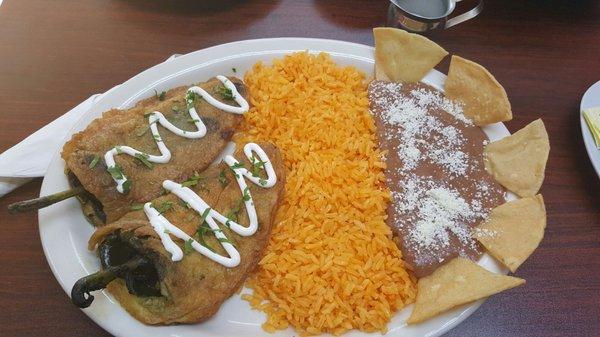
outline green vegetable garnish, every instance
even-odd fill
[[[166,96],[166,92],[164,91],[163,91],[159,94],[156,89],[154,89],[156,96],[157,97],[159,101],[164,101]]]
[[[153,165],[149,160],[148,162],[149,155],[144,153],[136,153],[135,156],[138,160],[148,168],[151,169],[153,169]]]
[[[173,208],[174,204],[172,201],[163,201],[160,206],[158,206],[153,203],[152,206],[154,208],[158,211],[161,215],[170,210]]]
[[[89,168],[92,169],[96,166],[99,161],[100,158],[99,155],[95,154],[92,160],[89,165]]]
[[[195,172],[193,176],[181,184],[183,187],[187,187],[196,186],[200,181],[206,179],[200,175],[196,172]]]
[[[242,163],[238,162],[236,162],[236,163],[230,166],[229,167],[234,174],[235,177],[238,178],[240,177],[235,170],[236,169],[240,168],[244,168],[244,165]]]
[[[197,100],[199,97],[196,93],[192,91],[188,91],[186,95],[186,101],[188,110],[195,106],[195,104]]]
[[[231,100],[235,98],[234,97],[232,90],[223,85],[221,85],[217,87],[217,93],[219,93],[223,98],[227,100]]]
[[[145,126],[141,128],[136,132],[136,136],[140,137],[144,135],[150,128],[149,126]]]
[[[130,210],[134,211],[141,210],[144,208],[144,204],[133,204],[130,206]]]
[[[234,246],[235,248],[235,244],[233,242],[226,238],[218,238],[218,241],[222,243],[228,243]]]
[[[112,177],[113,179],[118,180],[123,179],[123,173],[121,167],[117,165],[114,165],[116,166],[106,168],[108,172]]]
[[[203,246],[213,252],[214,252],[214,249],[207,245],[204,239],[204,235],[212,230],[208,224],[206,223],[206,219],[211,210],[210,208],[207,208],[203,213],[201,217],[201,222],[197,230],[197,235],[199,239],[198,242]]]
[[[124,194],[128,194],[130,192],[132,183],[131,184],[131,180],[128,179],[124,181],[122,185]]]
[[[254,177],[258,177],[259,175],[260,170],[264,169],[266,162],[261,160],[256,159],[253,157],[251,158],[252,164],[251,172]]]
[[[192,245],[193,241],[194,240],[190,238],[190,239],[185,242],[184,246],[183,251],[186,255],[192,252],[194,249]]]
[[[202,213],[201,218],[201,225],[205,223],[207,217],[211,210],[212,209],[208,208]]]
[[[232,221],[237,222],[239,218],[239,213],[245,201],[250,200],[249,188],[246,188],[242,196],[231,209],[230,209],[226,215],[227,220],[225,224],[226,226],[230,227],[229,222]]]
[[[223,188],[227,186],[228,185],[230,181],[229,180],[226,176],[225,169],[224,169],[220,172],[218,180],[221,184],[221,185]]]
[[[249,201],[251,198],[250,192],[248,187],[247,186],[244,190],[242,198],[243,201]]]

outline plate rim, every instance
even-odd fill
[[[334,45],[373,51],[374,47],[358,43],[332,39],[297,37],[279,37],[275,38],[263,38],[234,41],[209,47],[178,56],[173,60],[156,64],[134,75],[124,82],[108,90],[75,122],[65,138],[61,142],[61,147],[57,149],[48,167],[58,164],[64,167],[60,154],[62,146],[75,133],[82,122],[94,109],[113,98],[122,86],[131,85],[136,81],[141,80],[159,70],[163,64],[193,57],[202,53],[209,53],[224,48],[266,43],[289,42],[307,42],[311,44],[318,43]],[[463,310],[459,314],[424,336],[430,337],[439,336],[452,329],[474,313],[486,299],[482,299],[462,306]],[[70,298],[70,286],[64,282],[58,269],[51,259],[50,242],[44,239],[43,219],[45,210],[38,211],[38,225],[40,239],[46,260],[55,278]],[[310,52],[324,52],[334,55],[352,56],[374,63],[373,58],[364,58],[351,53],[333,52],[321,49],[302,48],[286,49],[271,48],[258,53],[270,54],[276,52],[283,52],[288,53],[306,50]],[[116,336],[126,336],[121,332],[114,325],[108,324],[96,314],[87,310],[82,310],[88,317],[106,331]],[[128,101],[136,101],[140,99],[139,95],[155,85],[176,74],[165,74],[158,80],[150,83],[128,98]],[[447,75],[433,69],[424,77],[423,82],[429,82],[433,80],[444,82]],[[500,139],[511,134],[502,122],[482,127],[483,132],[489,135],[486,129],[498,128],[501,134]],[[40,190],[40,196],[48,192],[50,182],[45,175]],[[378,335],[355,330],[350,330],[361,336],[376,336]],[[502,274],[506,274],[508,270],[494,261],[491,262],[496,265]],[[426,83],[443,92],[443,86],[435,84]],[[487,258],[493,260],[486,251],[478,263]],[[405,324],[389,331],[388,336],[394,331],[406,326]],[[408,308],[413,308],[411,305],[393,314],[396,315]],[[134,322],[141,324],[131,316],[128,317]],[[206,63],[201,63],[198,67],[206,66]],[[244,53],[240,53],[232,56],[246,55]],[[190,67],[181,71],[190,71]],[[126,100],[119,108],[128,102]],[[157,327],[157,333],[161,327]]]
[[[600,79],[589,87],[582,96],[580,104],[580,124],[581,134],[586,151],[589,159],[599,179],[600,177],[600,150],[596,146],[594,142],[593,137],[585,120],[583,114],[583,110],[588,108],[592,106],[585,106],[587,102],[588,97],[592,96],[594,92],[598,91],[598,95],[600,95]]]

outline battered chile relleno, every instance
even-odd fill
[[[143,210],[130,212],[114,223],[98,228],[89,241],[89,249],[97,249],[103,270],[78,280],[72,290],[72,300],[78,307],[88,307],[92,301],[91,291],[106,288],[132,316],[144,323],[161,325],[165,324],[201,322],[216,313],[221,304],[241,287],[246,277],[257,265],[267,244],[277,208],[282,200],[285,183],[285,174],[280,151],[271,144],[261,143],[261,147],[269,157],[277,176],[277,183],[268,189],[254,184],[248,184],[258,219],[258,231],[250,236],[241,236],[232,231],[225,225],[219,225],[220,229],[240,253],[241,263],[230,269],[189,248],[183,240],[176,241],[185,254],[181,260],[174,262],[152,226]],[[215,210],[244,226],[248,226],[249,220],[243,204],[244,195],[235,180],[234,173],[225,163],[211,166],[189,183],[181,183],[191,189]],[[227,256],[220,243],[210,231],[202,231],[203,222],[202,215],[190,208],[172,193],[151,201],[153,205],[172,223],[202,244],[221,255]],[[240,148],[234,156],[248,168],[252,167]]]
[[[228,112],[218,109],[197,95],[188,93],[189,86],[182,86],[138,102],[135,107],[125,110],[113,109],[103,113],[102,117],[92,121],[85,130],[75,134],[63,147],[61,155],[66,164],[66,171],[72,190],[14,204],[9,206],[11,213],[39,209],[75,195],[81,203],[84,214],[92,224],[99,226],[116,221],[137,205],[159,197],[163,192],[161,185],[163,180],[183,181],[206,168],[222,151],[230,140],[242,119],[242,115]],[[206,133],[202,138],[192,139],[176,135],[157,123],[161,139],[171,152],[172,156],[169,162],[164,164],[150,163],[141,156],[132,157],[124,154],[115,156],[116,163],[131,183],[128,193],[119,193],[116,188],[116,184],[103,159],[106,152],[115,147],[125,145],[149,154],[159,154],[156,141],[149,127],[149,114],[155,111],[161,112],[173,125],[182,130],[197,131],[188,111],[193,106],[206,127]],[[221,102],[233,106],[237,105],[231,94],[217,78],[196,85]],[[247,91],[242,81],[236,78],[229,78],[234,84],[239,94],[247,100]]]

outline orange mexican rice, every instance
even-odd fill
[[[405,270],[400,252],[391,239],[391,232],[385,221],[389,192],[385,189],[384,164],[381,153],[376,146],[375,126],[368,111],[367,85],[364,74],[352,67],[339,67],[325,53],[317,56],[299,52],[276,61],[270,66],[259,63],[246,75],[245,81],[250,90],[253,107],[246,115],[242,130],[236,141],[271,141],[282,150],[288,176],[284,201],[277,213],[276,224],[266,252],[256,272],[246,283],[254,292],[243,296],[253,307],[266,312],[268,318],[262,327],[269,332],[293,325],[302,335],[326,333],[341,334],[350,329],[384,332],[393,313],[414,300],[416,290],[414,282]]]

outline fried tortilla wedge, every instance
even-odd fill
[[[156,111],[163,113],[167,119],[177,127],[185,130],[196,131],[195,126],[188,112],[186,96],[188,87],[178,87],[160,95],[140,101],[135,107],[125,110],[114,109],[104,113],[102,117],[95,120],[83,131],[76,134],[64,145],[61,156],[65,161],[71,184],[75,186],[82,185],[87,192],[80,200],[84,206],[84,214],[95,225],[114,222],[129,211],[131,205],[148,201],[160,196],[162,191],[161,182],[167,179],[178,181],[186,180],[197,171],[202,171],[219,155],[231,138],[242,119],[241,115],[230,113],[217,109],[202,99],[196,98],[194,105],[207,130],[205,137],[194,139],[181,137],[158,125],[160,136],[173,155],[167,164],[154,164],[151,168],[137,158],[126,155],[116,155],[115,160],[132,183],[131,190],[126,194],[119,193],[116,189],[116,184],[107,170],[103,159],[106,152],[115,146],[126,145],[150,154],[160,154],[155,140],[149,129],[147,114]],[[214,78],[206,82],[197,84],[216,98],[227,104],[235,105],[235,102],[221,95],[223,85],[218,79]],[[247,99],[245,87],[239,79],[231,78],[240,94]]]
[[[543,121],[539,118],[512,135],[486,145],[484,152],[484,161],[486,169],[499,183],[511,191],[522,197],[534,196],[539,190],[544,180],[546,163],[549,155],[550,147],[548,136]]]
[[[267,244],[276,211],[283,195],[285,180],[284,166],[278,149],[270,144],[259,144],[268,156],[277,175],[277,182],[272,188],[263,188],[253,184],[248,184],[258,217],[259,229],[253,236],[242,237],[229,230],[227,226],[221,225],[219,227],[241,254],[241,262],[237,267],[227,268],[194,251],[188,253],[178,262],[171,261],[171,254],[166,251],[159,237],[150,224],[143,210],[130,212],[118,221],[98,229],[89,241],[90,248],[95,248],[111,236],[120,240],[151,261],[158,275],[159,296],[137,296],[130,293],[130,289],[136,289],[135,285],[129,284],[124,279],[116,279],[109,284],[107,289],[130,314],[143,323],[157,325],[200,322],[215,314],[223,302],[239,289],[248,275],[257,265]],[[231,169],[222,163],[210,167],[199,175],[196,185],[190,187],[215,210],[229,217],[236,217],[241,225],[247,226],[249,221],[244,207],[239,207],[242,194]],[[164,205],[171,205],[163,214],[168,220],[193,237],[202,221],[201,215],[190,209],[171,193],[152,201],[156,208],[165,209]],[[202,240],[208,247],[223,255],[227,255],[214,235],[207,234]],[[240,148],[234,156],[248,167],[248,163]],[[185,250],[184,242],[177,240],[179,245]]]
[[[491,255],[500,261],[514,273],[519,266],[529,257],[538,246],[544,236],[544,232],[546,225],[546,212],[542,195],[539,194],[533,197],[527,197],[506,203],[493,209],[487,220],[478,226],[472,234],[478,241],[482,243]]]
[[[418,291],[414,309],[407,321],[408,324],[419,323],[457,306],[478,300],[525,283],[524,279],[492,273],[468,259],[456,258],[445,264],[429,275],[418,280]]]
[[[445,84],[445,93],[448,98],[464,103],[464,115],[471,119],[475,125],[481,126],[498,122],[512,120],[511,106],[504,88],[498,82],[485,68],[478,64],[469,60],[453,55],[451,59],[448,75]]]
[[[396,82],[418,82],[436,65],[449,53],[434,42],[420,35],[409,33],[401,29],[380,27],[373,29],[375,44],[375,75],[377,80],[390,80]]]

